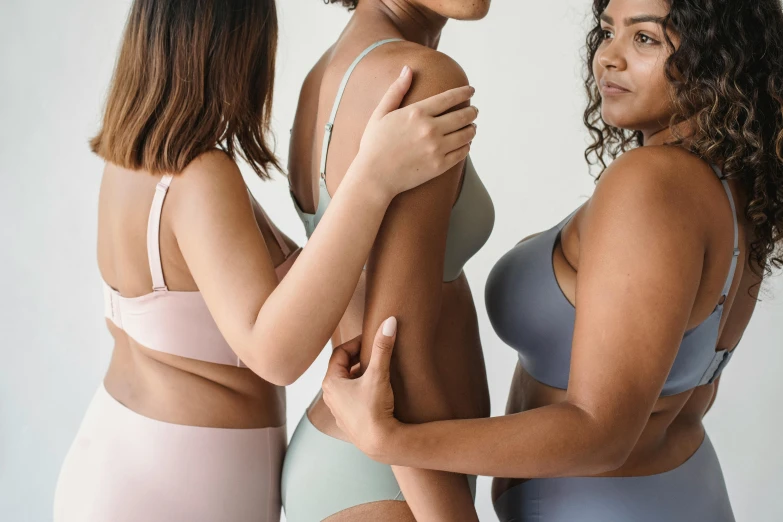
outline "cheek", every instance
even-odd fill
[[[639,60],[635,65],[634,70],[635,79],[638,85],[643,87],[648,92],[649,96],[659,99],[667,94],[669,87],[669,83],[666,77],[665,67],[667,56],[658,56],[643,60]]]
[[[649,79],[644,94],[644,104],[650,113],[659,119],[665,117],[667,117],[673,113],[673,88],[666,78],[662,69],[657,69]]]

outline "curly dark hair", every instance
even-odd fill
[[[690,121],[693,131],[685,140],[675,132],[676,145],[683,146],[709,163],[722,163],[725,176],[738,180],[748,202],[744,212],[754,229],[750,249],[751,268],[760,278],[783,266],[783,125],[783,6],[779,0],[669,0],[670,12],[662,22],[667,41],[673,51],[665,66],[666,77],[673,87],[674,114],[670,123],[671,128],[685,121]],[[643,145],[642,133],[611,127],[601,117],[601,97],[592,72],[592,64],[602,40],[600,17],[610,0],[593,0],[594,26],[588,34],[585,85],[589,101],[583,120],[594,140],[584,153],[590,166],[600,164],[601,172],[607,167],[607,159],[614,159],[631,148]],[[680,37],[680,44],[676,51],[670,37],[672,31]]]
[[[334,4],[338,3],[342,5],[350,10],[352,10],[356,8],[359,0],[322,0],[326,4]]]

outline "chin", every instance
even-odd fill
[[[627,114],[621,114],[625,111],[617,110],[608,110],[605,106],[602,111],[602,120],[608,125],[612,127],[631,131],[636,130],[638,122],[632,118],[628,118]]]
[[[450,17],[456,20],[467,21],[476,21],[485,18],[489,12],[491,0],[475,0],[475,4],[464,10],[464,12],[460,13],[456,16]]]

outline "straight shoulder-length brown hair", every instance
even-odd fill
[[[105,160],[123,167],[153,173],[181,173],[189,163],[201,154],[215,148],[223,149],[231,158],[242,157],[261,178],[269,178],[268,167],[280,167],[269,143],[277,38],[277,15],[274,0],[133,0],[107,100],[101,129],[90,143],[92,150]]]

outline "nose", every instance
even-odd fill
[[[623,70],[628,66],[625,58],[625,54],[622,43],[616,39],[612,39],[607,41],[598,51],[597,58],[600,65],[606,69],[610,69]]]

